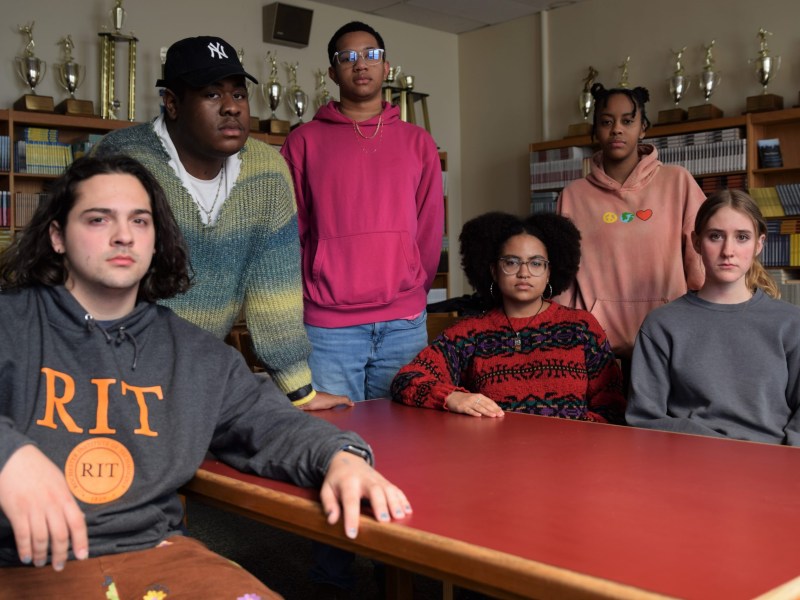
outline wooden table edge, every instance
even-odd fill
[[[200,469],[192,480],[180,489],[181,493],[215,507],[247,517],[290,532],[372,558],[407,571],[446,581],[501,598],[557,597],[567,600],[600,599],[637,600],[663,600],[670,597],[611,581],[444,537],[415,530],[398,523],[379,523],[369,516],[361,516],[358,539],[354,541],[345,536],[341,524],[328,525],[318,502]],[[763,596],[764,600],[778,600],[781,596]]]

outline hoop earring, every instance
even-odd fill
[[[494,298],[494,283],[493,281],[490,285],[490,290],[489,288],[490,296],[490,297]]]
[[[552,298],[553,294],[553,290],[552,286],[549,282],[546,284],[545,293],[541,296],[545,299],[548,300]],[[547,291],[549,287],[549,293],[548,295]]]

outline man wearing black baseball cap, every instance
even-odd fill
[[[271,146],[249,137],[250,112],[246,79],[258,83],[242,66],[235,49],[220,37],[202,36],[179,40],[168,49],[162,77],[155,85],[163,90],[163,113],[152,122],[109,133],[96,148],[98,155],[123,153],[142,161],[164,188],[177,221],[187,241],[194,273],[193,286],[186,294],[163,302],[182,317],[223,339],[243,309],[256,354],[272,378],[293,403],[305,409],[322,409],[351,402],[348,398],[314,391],[307,359],[311,350],[304,327],[298,222],[291,178],[284,160]]]

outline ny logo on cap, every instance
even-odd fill
[[[210,51],[212,59],[217,54],[216,58],[222,59],[223,58],[228,58],[223,45],[219,42],[209,42],[208,47]]]

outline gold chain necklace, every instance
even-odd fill
[[[225,163],[223,163],[222,167],[219,174],[219,181],[215,197],[210,209],[207,211],[203,205],[199,205],[202,211],[207,217],[207,224],[211,224],[212,219],[212,215],[219,199],[220,195],[221,187],[225,177]]]
[[[375,138],[381,129],[382,125],[382,112],[379,117],[379,120],[376,128],[372,135],[368,136],[364,135],[360,129],[358,124],[353,118],[353,122],[354,130],[357,135],[366,140],[370,140]]]
[[[507,321],[509,326],[515,337],[513,342],[514,350],[518,352],[521,350],[522,344],[520,335],[522,331],[528,328],[533,320],[538,316],[543,309],[545,302],[543,297],[540,297],[541,302],[540,306],[534,315],[529,318],[527,322],[519,331],[515,330],[504,308],[503,313]]]

